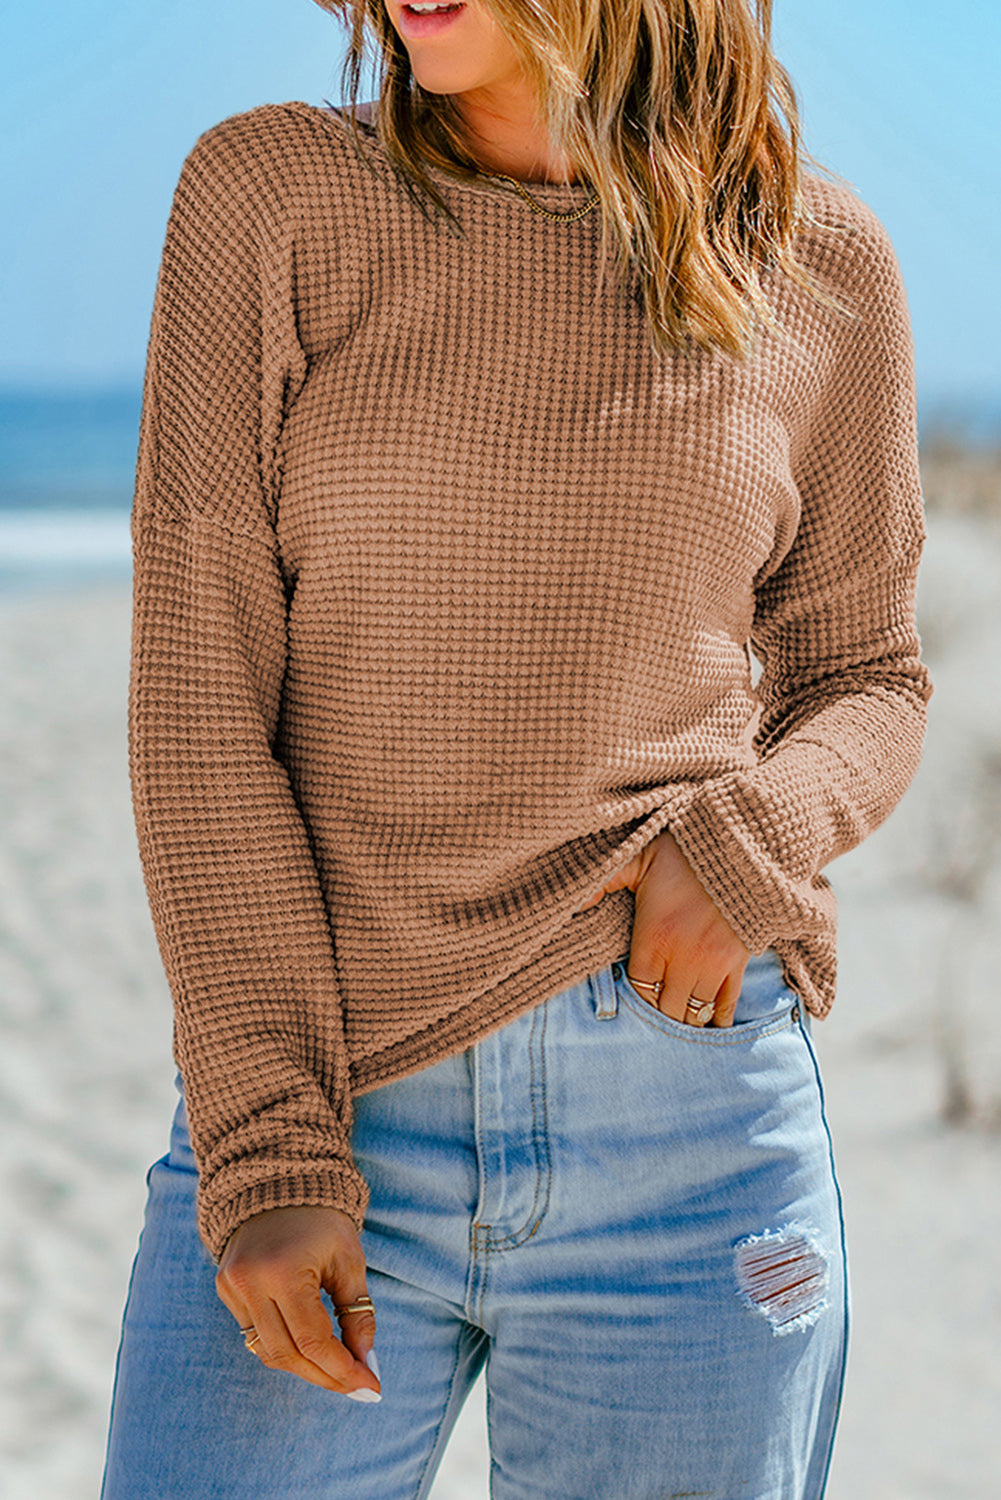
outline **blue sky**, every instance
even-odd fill
[[[141,379],[155,279],[170,200],[183,159],[201,130],[230,114],[266,101],[337,99],[343,45],[341,24],[309,0],[159,0],[154,6],[111,0],[92,6],[49,0],[44,5],[8,7],[0,27],[0,114],[6,146],[0,176],[6,223],[0,244],[3,309],[0,382],[4,387],[123,384]],[[1001,401],[1001,302],[997,290],[1001,229],[996,67],[1001,51],[1001,7],[976,0],[826,0],[775,0],[775,48],[797,84],[809,150],[846,178],[884,221],[901,261],[911,307],[920,398]]]

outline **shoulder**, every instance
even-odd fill
[[[865,231],[879,224],[879,220],[872,209],[848,183],[826,179],[815,172],[803,170],[802,179],[802,195],[804,206],[810,219],[828,227],[838,227],[853,231]]]
[[[817,288],[833,300],[834,306],[821,305],[806,288],[796,286],[794,316],[802,330],[797,336],[819,378],[815,389],[831,399],[832,382],[855,392],[860,403],[867,391],[874,402],[873,381],[905,391],[913,386],[914,347],[907,293],[902,271],[890,234],[878,214],[850,187],[804,173],[803,196],[807,213],[794,245],[796,260]]]
[[[233,200],[251,198],[285,202],[296,195],[296,188],[308,192],[311,185],[329,183],[330,175],[355,159],[346,118],[330,110],[297,100],[280,103],[266,103],[229,116],[201,132],[184,160],[180,179],[215,183],[216,191]]]
[[[887,228],[873,209],[848,185],[827,180],[812,172],[804,172],[802,186],[803,216],[798,233],[797,245],[811,270],[834,283],[835,292],[864,291],[867,285],[898,281],[900,274],[898,258]]]

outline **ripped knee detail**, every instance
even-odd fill
[[[783,1335],[811,1326],[829,1305],[828,1292],[830,1277],[829,1259],[813,1231],[801,1225],[789,1225],[779,1230],[748,1236],[734,1246],[735,1272],[739,1294],[747,1307],[767,1319],[776,1335]]]

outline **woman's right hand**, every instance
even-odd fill
[[[305,1206],[271,1209],[246,1220],[231,1236],[220,1259],[216,1280],[216,1292],[243,1330],[252,1326],[260,1336],[250,1350],[270,1368],[287,1371],[325,1389],[343,1394],[363,1389],[375,1393],[367,1399],[379,1400],[380,1383],[365,1361],[375,1339],[375,1315],[369,1311],[342,1314],[340,1340],[319,1292],[326,1291],[335,1305],[347,1305],[366,1295],[366,1264],[357,1229],[348,1214],[333,1208]]]

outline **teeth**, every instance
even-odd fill
[[[421,0],[412,0],[412,3],[408,3],[406,8],[419,13],[431,13],[435,11],[453,8],[454,0],[448,0],[448,3],[421,3]]]

